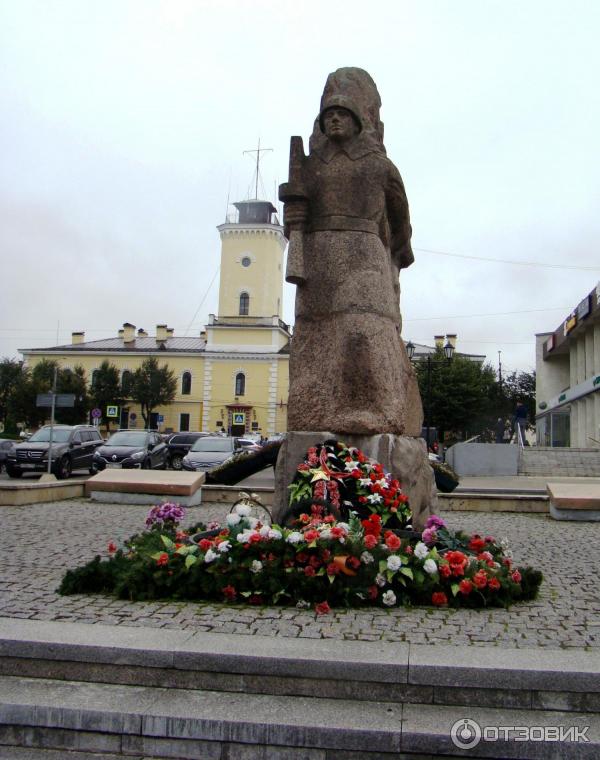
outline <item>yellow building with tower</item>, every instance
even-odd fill
[[[177,393],[172,403],[154,411],[150,426],[163,432],[185,430],[224,431],[234,435],[256,433],[267,437],[286,431],[290,328],[281,319],[282,309],[285,238],[274,207],[269,201],[250,200],[236,203],[236,214],[218,227],[221,239],[221,258],[218,315],[209,315],[208,323],[199,335],[179,338],[166,324],[158,324],[154,336],[126,321],[115,338],[86,341],[84,332],[73,332],[71,344],[44,348],[20,349],[29,368],[45,359],[56,360],[62,368],[84,367],[90,386],[96,371],[105,359],[116,366],[126,388],[128,376],[150,356],[156,356],[160,365],[167,364],[177,378]],[[137,405],[130,400],[120,410],[120,427],[142,427],[144,423]]]

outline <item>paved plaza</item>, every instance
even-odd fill
[[[287,607],[261,608],[210,603],[130,602],[100,595],[59,596],[55,591],[66,569],[77,567],[99,554],[105,554],[109,540],[122,541],[143,528],[147,508],[73,500],[22,507],[5,507],[0,510],[0,617],[181,629],[252,635],[358,640],[509,647],[533,647],[590,649],[600,647],[600,524],[555,522],[545,515],[533,514],[440,512],[451,527],[509,539],[516,564],[537,566],[546,576],[538,601],[513,606],[508,610],[452,610],[417,608],[335,610],[319,618],[314,612]],[[223,519],[228,506],[208,504],[188,510],[185,523]]]

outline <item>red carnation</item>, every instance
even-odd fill
[[[331,552],[327,549],[323,549],[321,552],[321,557],[324,562],[330,561],[329,560],[331,556]]]
[[[367,534],[364,539],[364,544],[366,548],[370,550],[374,548],[378,545],[378,540],[376,536],[371,534]]]
[[[201,550],[206,552],[212,546],[212,542],[208,539],[204,538],[199,541],[199,546]]]
[[[167,564],[168,564],[169,558],[167,553],[163,551],[157,559],[155,563],[159,566],[163,566]]]
[[[468,559],[466,555],[459,551],[449,551],[444,554],[444,558],[448,561],[453,576],[462,576],[468,563]]]
[[[231,585],[226,585],[222,590],[224,595],[226,599],[231,601],[235,600],[235,599],[237,595],[236,589]]]
[[[309,543],[316,540],[319,536],[319,532],[313,529],[309,529],[304,533],[304,537],[305,541]]]
[[[316,572],[315,568],[311,565],[307,565],[304,569],[304,574],[308,577],[314,577],[316,573]]]
[[[520,574],[519,570],[515,570],[512,574],[511,577],[514,583],[520,583],[522,579],[521,572]]]
[[[395,551],[399,549],[401,545],[401,541],[399,537],[395,534],[388,530],[385,535],[385,544],[391,551]]]
[[[473,585],[472,582],[464,578],[459,584],[459,592],[466,596],[470,594],[473,589]]]
[[[377,585],[373,585],[368,588],[367,593],[368,593],[368,597],[370,600],[374,600],[377,598],[379,591]]]
[[[339,566],[336,563],[332,562],[327,565],[327,566],[326,570],[328,575],[333,576],[339,574],[340,570]]]
[[[315,605],[315,611],[317,615],[321,615],[328,614],[331,610],[330,605],[325,601],[322,602]]]
[[[331,528],[331,536],[334,538],[339,538],[344,536],[345,535],[344,531],[340,528],[336,526],[335,526]]]
[[[477,553],[481,552],[485,547],[486,543],[484,539],[477,534],[473,534],[469,542],[468,547],[471,550]]]
[[[359,558],[352,556],[348,557],[346,564],[350,567],[350,568],[355,570],[359,568],[361,563]]]
[[[356,469],[351,472],[351,476],[355,479],[360,479],[362,476],[362,472],[361,474],[360,470]]]
[[[111,540],[108,544],[107,549],[110,554],[115,553],[117,550],[117,545],[112,541]]]
[[[501,584],[497,577],[496,578],[495,576],[490,578],[488,582],[488,586],[492,591],[496,591],[500,589],[501,588]]]
[[[438,568],[440,575],[442,578],[446,578],[450,577],[451,573],[451,570],[449,565],[444,563],[439,563]]]
[[[432,603],[436,606],[442,606],[447,605],[448,601],[446,594],[443,592],[434,592],[432,595]]]
[[[484,589],[486,586],[488,581],[488,577],[484,570],[479,570],[472,578],[473,582],[478,589]]]
[[[303,564],[307,562],[309,558],[309,555],[304,552],[301,552],[296,555],[296,558],[297,562]]]

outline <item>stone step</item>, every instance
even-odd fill
[[[600,713],[600,652],[421,645],[391,642],[337,641],[164,630],[132,627],[34,621],[0,618],[0,673],[6,676],[40,677],[59,680],[180,689],[203,689],[213,691],[290,696],[422,704],[437,704]]]
[[[498,709],[473,706],[469,708],[438,705],[398,705],[387,702],[227,693],[212,691],[96,684],[2,676],[0,680],[0,745],[110,754],[116,756],[201,758],[305,758],[311,760],[390,758],[400,756],[465,756],[465,750],[452,742],[452,727],[470,721],[476,736],[479,729],[482,739],[467,756],[483,758],[597,758],[600,754],[600,717],[587,713]],[[577,743],[572,732],[559,742],[559,729],[578,729]],[[529,733],[529,741],[514,742],[514,736],[526,738]]]
[[[529,513],[547,513],[549,509],[548,493],[532,490],[518,490],[472,489],[456,490],[450,493],[437,493],[440,509],[452,511],[510,512]]]

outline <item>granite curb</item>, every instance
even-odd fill
[[[233,673],[393,683],[474,688],[600,693],[600,652],[556,651],[550,659],[542,649],[505,649],[465,646],[437,646],[400,643],[327,640],[312,641],[293,638],[207,632],[171,631],[107,625],[0,618],[0,657],[70,661]]]

